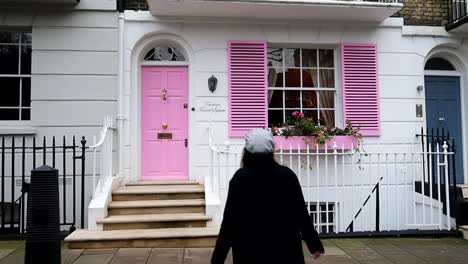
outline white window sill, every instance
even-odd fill
[[[16,122],[0,121],[0,135],[35,135],[37,132],[35,127],[31,126],[30,122]]]

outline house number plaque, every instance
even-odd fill
[[[172,133],[157,133],[157,139],[172,139]]]

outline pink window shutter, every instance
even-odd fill
[[[377,52],[377,46],[374,44],[342,44],[341,48],[342,68],[343,102],[343,121],[350,120],[354,126],[360,129],[361,133],[365,136],[380,136],[380,115],[379,98],[378,75]]]
[[[247,131],[254,128],[263,128],[267,127],[267,87],[266,46],[266,42],[242,41],[230,41],[228,44],[228,65],[229,105],[229,135],[232,137],[243,137]]]

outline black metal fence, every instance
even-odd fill
[[[452,23],[466,16],[467,16],[467,8],[468,0],[448,0],[449,2],[448,6],[449,8],[449,23]]]
[[[49,165],[59,170],[60,200],[61,217],[60,222],[62,229],[67,228],[71,231],[75,230],[77,225],[84,228],[85,222],[85,172],[87,141],[83,136],[78,143],[74,135],[70,141],[64,135],[58,142],[54,136],[49,144],[46,137],[42,138],[41,142],[34,137],[15,137],[2,137],[0,149],[1,160],[0,203],[0,234],[22,234],[26,232],[26,217],[28,210],[28,200],[29,180],[31,176],[30,171],[35,168],[42,165]]]
[[[416,135],[416,136],[420,137],[421,143],[422,151],[427,153],[423,158],[423,165],[424,181],[416,183],[416,191],[424,195],[432,197],[434,199],[438,199],[437,187],[435,183],[440,181],[444,187],[448,183],[449,187],[450,213],[452,217],[457,218],[458,214],[459,199],[463,197],[458,196],[457,183],[456,148],[455,139],[450,136],[450,131],[442,128],[421,128],[421,133]],[[449,156],[448,163],[448,175],[449,183],[444,182],[445,172],[441,171],[440,179],[437,175],[438,166],[435,155],[430,153],[442,152],[444,143],[448,146],[447,151],[455,154]],[[440,199],[444,205],[443,212],[445,215],[447,211],[446,204],[446,193],[445,188],[441,188]]]

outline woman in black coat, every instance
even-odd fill
[[[308,213],[300,184],[294,172],[288,168],[280,165],[274,160],[274,142],[270,132],[262,129],[250,130],[246,137],[246,143],[242,160],[242,168],[238,170],[230,181],[228,195],[224,212],[224,216],[214,252],[211,260],[213,264],[224,263],[230,249],[233,251],[233,260],[235,264],[253,263],[257,264],[268,263],[280,263],[289,264],[304,263],[304,257],[302,247],[302,240],[304,240],[309,250],[316,258],[325,253],[324,249]]]

